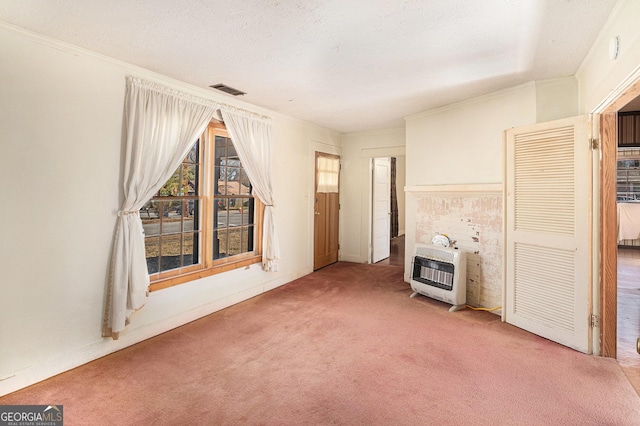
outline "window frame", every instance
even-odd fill
[[[264,205],[252,193],[254,200],[254,227],[253,251],[213,260],[213,238],[214,234],[213,221],[214,203],[216,202],[215,191],[217,184],[214,180],[215,150],[215,136],[231,137],[222,122],[212,119],[209,125],[199,139],[205,143],[200,143],[200,155],[203,160],[199,172],[200,185],[201,191],[199,196],[190,198],[198,199],[200,206],[201,230],[200,263],[186,267],[150,274],[150,291],[155,291],[235,269],[246,267],[262,261],[262,241],[264,210]],[[172,197],[155,197],[151,199],[164,199]]]

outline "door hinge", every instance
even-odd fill
[[[592,314],[590,315],[589,324],[591,328],[599,328],[600,326],[600,317],[601,316]]]
[[[591,138],[589,144],[590,142],[590,149],[595,150],[597,150],[599,147],[599,140],[596,138]]]

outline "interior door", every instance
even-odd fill
[[[375,263],[389,257],[390,253],[391,187],[391,160],[388,158],[373,158],[373,203],[372,214],[373,218],[372,223],[372,262]]]
[[[314,229],[314,270],[318,269],[338,261],[339,243],[339,186],[340,156],[316,152],[315,165]]]
[[[590,319],[591,215],[591,170],[588,116],[583,116],[507,130],[505,137],[506,170],[505,181],[506,207],[505,216],[506,292],[504,312],[506,322],[585,353],[590,353]]]

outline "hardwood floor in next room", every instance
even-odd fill
[[[376,263],[376,265],[384,265],[397,266],[404,267],[405,251],[405,237],[406,236],[402,235],[395,238],[391,239],[390,244],[390,256]]]
[[[618,248],[618,287],[617,307],[618,311],[617,328],[617,361],[636,390],[640,395],[640,355],[637,351],[637,340],[640,336],[640,249]]]

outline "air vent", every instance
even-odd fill
[[[210,87],[219,90],[232,95],[235,96],[245,95],[247,93],[231,87],[224,84],[215,84],[215,85],[208,86]]]

